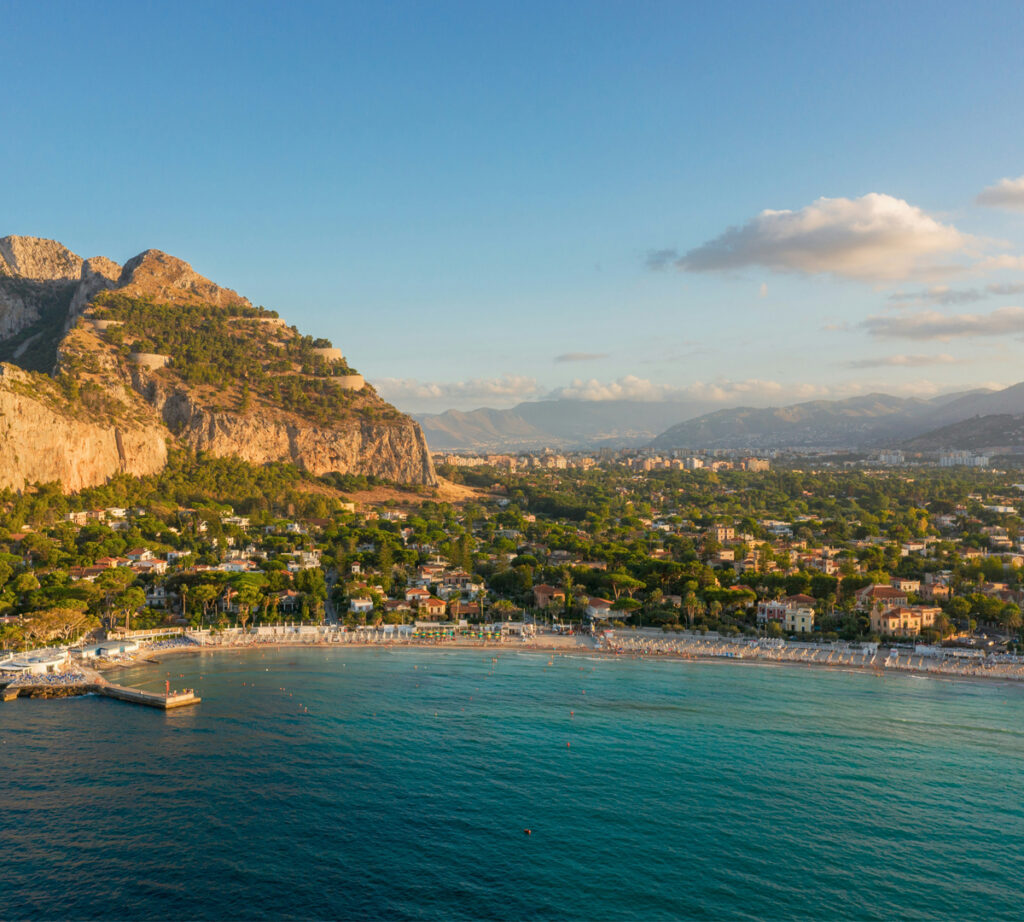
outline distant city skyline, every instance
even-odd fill
[[[506,406],[545,397],[703,400],[764,405],[877,391],[922,395],[1019,381],[1024,339],[1024,130],[1009,101],[1024,75],[1020,51],[1024,11],[1018,4],[738,4],[701,7],[670,3],[343,5],[329,3],[143,6],[115,2],[91,9],[67,2],[7,6],[0,38],[3,210],[0,233],[54,237],[84,257],[103,255],[122,261],[151,246],[185,259],[199,272],[279,312],[305,332],[330,338],[386,397],[409,412]]]

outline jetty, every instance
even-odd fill
[[[10,683],[0,689],[0,701],[9,702],[21,697],[54,698],[72,697],[90,694],[162,710],[167,710],[199,704],[202,699],[191,688],[179,691],[155,692],[104,682],[89,681],[64,684],[55,684],[27,681]]]
[[[80,664],[74,674],[58,673],[32,674],[26,671],[9,680],[0,675],[0,701],[9,702],[21,697],[46,698],[61,698],[92,694],[134,704],[162,710],[169,710],[199,704],[201,699],[192,688],[172,690],[168,679],[163,691],[150,691],[111,683],[95,670]]]
[[[187,706],[195,705],[201,702],[201,698],[191,689],[161,693],[149,692],[134,688],[109,683],[96,686],[96,692],[103,696],[135,704],[166,710]]]

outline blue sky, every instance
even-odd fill
[[[1024,379],[1024,181],[1024,125],[1014,104],[1024,87],[1024,8],[1018,3],[517,3],[0,3],[0,210],[0,231],[57,238],[83,256],[102,254],[121,261],[148,247],[164,249],[317,335],[327,335],[393,402],[410,411],[504,405],[547,396],[684,398],[760,404],[878,390],[921,394]]]

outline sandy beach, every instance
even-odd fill
[[[885,648],[865,649],[850,645],[822,645],[787,643],[760,639],[752,641],[686,634],[661,636],[619,631],[602,636],[542,634],[534,637],[500,640],[483,640],[464,638],[388,638],[380,631],[346,632],[311,626],[300,631],[292,629],[228,630],[204,638],[203,644],[190,639],[145,647],[135,654],[99,664],[102,670],[130,665],[159,664],[161,654],[171,654],[295,647],[358,647],[388,649],[443,649],[456,651],[529,652],[554,655],[572,654],[605,658],[628,657],[716,663],[724,662],[831,669],[887,674],[1024,682],[1024,657],[965,657],[952,654],[932,656]]]
[[[241,652],[257,649],[295,648],[440,649],[464,652],[531,652],[539,654],[663,660],[830,669],[881,675],[901,674],[952,680],[1024,682],[1024,657],[981,655],[974,652],[932,649],[930,654],[874,645],[839,644],[821,645],[765,639],[729,638],[701,634],[613,631],[597,634],[544,634],[498,638],[442,637],[415,637],[382,630],[349,631],[322,625],[279,625],[196,632],[141,645],[138,651],[85,662],[74,656],[57,672],[46,675],[0,675],[0,685],[8,689],[7,698],[18,692],[23,696],[62,697],[105,682],[100,673],[132,666],[160,665],[164,657],[207,652]]]

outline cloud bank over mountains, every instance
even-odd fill
[[[445,382],[423,382],[409,378],[380,378],[376,380],[376,387],[389,401],[417,405],[425,402],[446,401],[459,402],[469,400],[496,400],[507,402],[539,396],[544,392],[535,378],[521,375],[505,375],[489,379],[476,378],[465,381]]]
[[[483,406],[505,408],[525,402],[560,400],[598,403],[617,401],[656,403],[699,403],[711,406],[776,406],[812,400],[842,398],[877,392],[881,387],[873,377],[828,385],[805,382],[787,382],[759,379],[699,381],[683,386],[663,385],[632,374],[610,381],[576,379],[567,385],[549,389],[541,388],[534,382],[517,391],[510,387],[507,378],[449,383],[419,382],[408,379],[381,379],[377,385],[383,397],[413,412],[441,412],[458,403],[462,409],[474,409]],[[868,370],[882,368],[909,368],[958,364],[959,360],[948,354],[933,355],[899,355],[847,362],[845,367]],[[933,396],[950,389],[943,381],[915,380],[900,385],[883,387],[887,392],[908,396]],[[987,380],[986,386],[1000,387],[1005,385]]]

